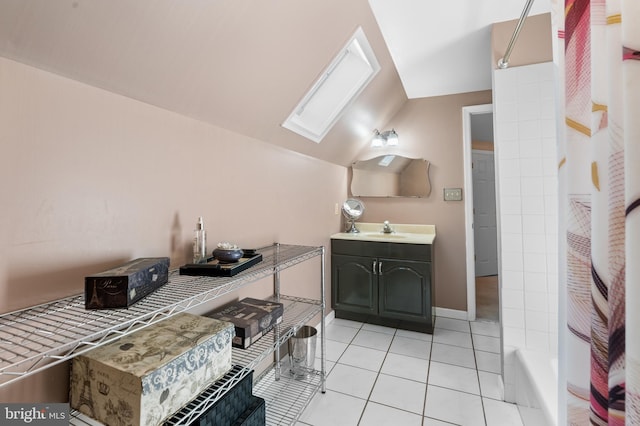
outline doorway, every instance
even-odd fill
[[[463,140],[465,187],[466,188],[465,207],[467,286],[467,311],[469,320],[479,319],[499,322],[499,307],[498,246],[496,212],[495,173],[495,162],[493,144],[493,108],[491,104],[463,107]]]

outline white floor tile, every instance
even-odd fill
[[[428,384],[480,395],[480,391],[477,371],[474,369],[431,361],[428,379]]]
[[[476,363],[473,349],[436,343],[432,343],[431,360],[470,368],[476,368]]]
[[[322,426],[326,425],[355,426],[413,425],[432,426],[536,426],[536,413],[519,411],[518,406],[503,402],[505,392],[501,376],[500,323],[487,321],[468,321],[437,317],[433,334],[403,330],[340,319],[335,319],[327,324],[326,356],[327,378],[327,393],[316,395],[297,423],[301,426]],[[320,368],[320,353],[317,349],[316,368]],[[287,357],[283,357],[283,372],[286,367]],[[524,417],[534,421],[523,422]]]
[[[474,349],[483,351],[496,353],[500,353],[500,339],[495,337],[486,336],[480,335],[473,335],[473,341]]]
[[[429,333],[418,332],[416,331],[404,330],[398,329],[396,332],[395,336],[398,337],[402,337],[411,338],[416,340],[427,341],[432,341],[433,335]]]
[[[435,343],[440,343],[469,348],[473,348],[472,343],[471,334],[469,333],[460,332],[446,329],[441,329],[437,328],[434,330],[433,341]]]
[[[463,426],[485,426],[484,416],[481,398],[479,396],[440,387],[429,385],[427,391],[425,410],[425,416]]]
[[[395,336],[388,352],[424,359],[429,359],[431,350],[431,341],[416,340],[416,339]]]
[[[344,364],[362,368],[376,372],[380,371],[380,369],[387,353],[388,352],[355,345],[350,345],[345,351],[339,361],[340,364]]]
[[[364,324],[363,323],[362,330],[373,331],[381,333],[394,335],[396,333],[396,329],[394,328],[379,325],[371,324]]]
[[[380,371],[385,374],[404,378],[421,382],[426,383],[429,364],[428,360],[392,353],[388,353],[385,359],[381,370]]]
[[[473,334],[483,335],[487,336],[496,337],[500,337],[500,325],[498,322],[480,321],[474,321],[470,322],[471,330]]]
[[[355,337],[351,344],[372,348],[380,350],[387,351],[391,342],[393,338],[393,335],[382,333],[364,330],[361,329]]]
[[[470,328],[469,321],[442,317],[437,317],[435,323],[435,328],[439,328],[468,333],[471,332]]]
[[[424,401],[426,388],[425,384],[411,380],[380,374],[377,380],[369,400],[422,415]]]
[[[478,371],[484,371],[501,374],[501,368],[501,357],[499,353],[485,352],[476,350],[475,354]]]
[[[498,374],[482,371],[478,371],[481,393],[482,397],[490,398],[502,401],[504,400],[504,388],[501,376]]]
[[[358,332],[358,329],[352,327],[340,326],[332,323],[326,326],[326,339],[345,343],[350,343]]]
[[[358,426],[422,426],[422,417],[419,415],[387,406],[375,403],[370,401],[365,408],[362,418]]]
[[[326,340],[326,358],[327,360],[336,362],[340,358],[342,354],[347,348],[348,344],[342,342],[338,342],[330,340]]]
[[[338,318],[334,318],[330,323],[331,324],[348,327],[359,329],[362,327],[363,323],[361,322]]]
[[[483,402],[487,425],[488,426],[523,426],[522,420],[519,413],[518,408],[515,404],[508,403],[487,398],[483,398]]]
[[[300,417],[300,422],[314,426],[357,425],[366,404],[366,400],[335,392],[331,392],[327,391],[325,394],[319,393],[315,396]]]
[[[536,426],[545,425],[548,423],[541,409],[537,408],[533,408],[521,406],[517,406],[524,426]]]
[[[427,417],[424,417],[423,426],[452,426],[453,424],[451,423],[438,420]]]
[[[327,378],[326,383],[327,390],[335,391],[339,392],[360,398],[367,399],[370,393],[376,379],[377,373],[367,370],[355,367],[340,364],[336,364]]]

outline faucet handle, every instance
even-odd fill
[[[383,223],[383,232],[385,233],[389,233],[393,232],[393,229],[392,229],[388,220],[385,220]]]

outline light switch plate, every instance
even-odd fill
[[[462,188],[444,188],[444,200],[447,201],[461,201],[462,199]]]

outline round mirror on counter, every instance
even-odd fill
[[[343,204],[342,209],[343,214],[348,221],[348,230],[345,232],[352,233],[358,233],[359,231],[355,226],[355,221],[361,217],[365,210],[364,205],[360,200],[350,198],[346,200]]]

